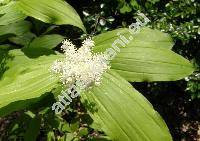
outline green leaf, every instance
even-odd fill
[[[151,104],[138,92],[125,80],[113,71],[108,71],[110,72],[104,74],[101,85],[93,88],[87,92],[81,95],[82,100],[85,101],[86,107],[89,105],[94,105],[88,108],[91,116],[95,122],[100,125],[102,130],[112,139],[110,140],[121,141],[171,141],[172,139],[166,125],[160,116],[153,108]]]
[[[55,139],[56,141],[55,136],[53,131],[49,131],[47,135],[47,141],[55,141]]]
[[[137,0],[131,0],[130,2],[131,6],[135,9],[141,9],[140,5],[138,4]]]
[[[127,13],[128,13],[132,11],[132,9],[129,4],[125,2],[122,8],[120,8],[120,13],[124,13],[122,14]]]
[[[117,33],[121,33],[121,35],[125,36],[130,42],[127,46],[126,44],[126,48],[131,47],[153,47],[160,47],[170,49],[172,48],[174,44],[172,38],[167,34],[160,31],[151,29],[149,28],[144,27],[140,29],[139,33],[133,35],[132,33],[131,35],[131,30],[130,30],[126,28],[122,28],[111,31],[98,35],[94,37],[95,45],[96,45],[94,51],[104,51],[108,48],[111,48],[115,40],[120,39],[120,38],[117,34]],[[118,47],[123,48],[123,47],[118,44],[117,45]],[[128,39],[132,36],[132,40]]]
[[[52,49],[58,45],[64,38],[63,36],[57,34],[53,34],[51,35],[44,35],[34,39],[30,44],[28,48],[45,48]]]
[[[18,44],[24,46],[30,45],[29,44],[31,41],[32,40],[36,37],[36,35],[30,32],[26,32],[28,33],[25,33],[21,35],[14,37],[10,37],[9,40],[10,41],[16,44]]]
[[[144,81],[172,81],[181,79],[193,73],[193,67],[188,60],[185,59],[181,56],[167,49],[154,47],[148,48],[150,47],[136,47],[132,48],[126,48],[122,49],[120,53],[113,59],[111,63],[112,69],[115,69],[118,73],[129,81],[135,81],[139,82]]]
[[[1,0],[0,5],[5,5],[11,2],[13,0]]]
[[[26,132],[24,136],[24,140],[27,141],[36,141],[37,137],[39,133],[40,129],[41,118],[39,117],[34,117],[30,122],[28,126],[28,130],[27,128]]]
[[[122,76],[127,80],[132,82],[134,81],[138,82],[145,81],[172,81],[181,79],[189,75],[193,72],[193,67],[188,60],[185,59],[181,56],[169,50],[173,44],[170,37],[166,34],[146,28],[143,28],[140,33],[134,35],[133,40],[128,43],[125,47],[120,46],[117,44],[120,50],[121,51],[116,51],[116,56],[111,62],[111,68],[115,70]],[[104,51],[112,45],[112,44],[117,38],[115,35],[119,32],[123,33],[126,37],[130,36],[126,29],[120,29],[115,31],[106,33],[95,37],[96,45],[95,51]]]
[[[7,25],[11,23],[14,23],[18,21],[23,20],[26,18],[26,15],[19,11],[18,10],[16,6],[16,2],[14,1],[10,2],[9,4],[2,6],[0,6],[0,14],[2,14],[4,15],[0,17],[0,25]]]
[[[65,135],[63,136],[58,140],[61,141],[75,141],[72,139],[76,136],[72,133],[65,133],[67,134],[63,134]]]
[[[62,0],[21,0],[18,2],[19,11],[20,10],[27,15],[35,18],[44,22],[49,23],[60,25],[65,24],[73,25],[80,28],[84,31],[85,31],[85,28],[79,16],[75,10],[66,2]]]
[[[3,35],[9,34],[16,35],[21,35],[30,31],[31,25],[31,23],[27,21],[21,21],[19,22],[13,23],[8,25],[0,26],[0,37]]]
[[[58,55],[56,55],[42,56],[34,59],[26,56],[24,54],[21,50],[13,50],[8,53],[6,57],[2,58],[1,69],[1,73],[4,72],[2,76],[0,78],[1,79],[0,84],[0,116],[3,116],[13,111],[14,111],[25,108],[29,105],[36,101],[46,92],[52,91],[51,90],[51,89],[56,87],[57,85],[58,78],[53,77],[50,72],[49,69],[52,64],[53,61],[60,58],[62,56]]]
[[[79,133],[77,133],[81,136],[85,136],[89,133],[88,128],[81,127],[79,130]]]

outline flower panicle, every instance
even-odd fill
[[[106,70],[110,69],[109,63],[105,61],[105,55],[102,53],[94,53],[93,54],[92,49],[95,45],[94,41],[90,38],[86,38],[82,43],[82,47],[77,50],[75,46],[70,40],[66,40],[61,43],[63,43],[61,47],[65,55],[65,59],[62,61],[56,60],[52,66],[51,71],[59,75],[61,82],[65,85],[71,85],[78,82],[78,85],[83,89],[84,89],[88,88],[94,84],[94,85],[98,85],[100,84],[103,73],[107,71]]]

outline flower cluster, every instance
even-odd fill
[[[91,38],[86,38],[82,43],[82,44],[81,48],[77,49],[76,49],[75,45],[73,45],[71,41],[67,40],[63,41],[63,45],[61,47],[64,52],[65,56],[65,59],[61,61],[60,60],[56,60],[52,66],[51,71],[57,74],[59,74],[60,79],[63,84],[69,86],[74,84],[78,84],[78,85],[81,89],[85,89],[93,85],[93,84],[98,85],[100,84],[102,75],[106,70],[110,68],[107,61],[104,60],[106,60],[106,56],[105,55],[101,53],[97,54],[98,53],[93,53],[92,50],[95,45],[94,46],[94,41],[91,40]]]

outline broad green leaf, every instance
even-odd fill
[[[126,48],[122,49],[120,53],[113,59],[111,63],[112,69],[115,69],[118,73],[129,81],[135,81],[139,82],[144,81],[172,81],[181,79],[193,73],[193,67],[188,60],[185,59],[181,56],[177,54],[170,50],[162,48],[154,47],[148,48],[150,47],[136,47],[132,48]]]
[[[170,49],[172,48],[174,44],[171,37],[167,34],[160,31],[151,29],[150,28],[142,27],[139,32],[135,34],[131,34],[130,30],[126,28],[122,28],[104,33],[101,34],[94,37],[95,45],[96,45],[94,51],[105,51],[107,47],[108,48],[111,48],[113,43],[118,39],[120,39],[121,40],[119,35],[116,35],[119,33],[123,36],[127,38],[129,41],[129,42],[126,46],[126,48],[131,47],[153,47],[161,47]],[[123,48],[120,44],[116,44],[119,48]],[[129,39],[132,38],[132,40]]]
[[[86,108],[89,109],[90,114],[96,124],[99,124],[100,128],[113,140],[118,141],[171,141],[172,139],[166,125],[160,116],[153,108],[151,104],[137,91],[125,80],[113,71],[108,71],[110,72],[105,73],[100,86],[93,88],[87,92],[81,95],[82,100],[85,101]]]
[[[24,54],[21,50],[11,50],[10,52],[5,55],[7,56],[0,59],[1,63],[1,72],[4,72],[2,76],[0,78],[0,116],[3,116],[13,111],[20,110],[18,109],[26,108],[26,106],[31,104],[30,100],[36,101],[38,97],[39,98],[46,92],[52,91],[50,90],[58,85],[56,84],[58,78],[53,77],[50,72],[49,69],[52,64],[53,61],[61,57],[59,56],[61,55],[56,55],[42,56],[34,59],[26,56]]]
[[[173,44],[170,37],[166,34],[155,30],[155,31],[147,28],[143,28],[139,33],[134,35],[132,40],[124,47],[116,43],[120,50],[118,52],[116,49],[116,55],[112,61],[111,59],[111,68],[115,70],[128,81],[134,81],[138,82],[145,81],[169,81],[178,80],[185,77],[193,72],[193,67],[190,62],[179,55],[170,50]],[[96,36],[94,39],[97,45],[94,50],[96,52],[100,51],[103,52],[108,48],[112,48],[113,42],[120,37],[117,38],[115,35],[119,32],[123,33],[126,38],[130,37],[130,33],[128,33],[127,29],[120,29],[113,31]]]
[[[37,117],[32,118],[29,123],[28,128],[26,131],[25,135],[24,136],[24,140],[27,141],[36,141],[37,137],[39,133],[40,129],[41,118],[36,116]]]
[[[44,35],[40,37],[36,38],[32,41],[28,47],[31,48],[45,48],[52,49],[58,45],[64,38],[63,36],[57,34],[53,34],[51,35]]]
[[[14,23],[18,21],[23,20],[26,18],[26,15],[19,11],[16,6],[16,2],[14,1],[11,2],[6,5],[2,6],[0,6],[0,14],[2,14],[4,15],[0,17],[0,25],[7,25],[11,23]]]
[[[62,0],[19,0],[18,2],[18,6],[19,10],[20,10],[27,15],[35,18],[44,22],[49,23],[60,25],[65,24],[73,25],[80,28],[85,31],[85,28],[79,16],[75,10],[66,2]]]
[[[31,27],[31,23],[27,21],[21,21],[19,22],[13,23],[8,25],[0,26],[0,37],[3,35],[9,34],[14,35],[21,35],[27,32],[29,32],[29,31]]]
[[[31,41],[35,38],[36,38],[36,35],[30,32],[26,32],[28,33],[25,33],[21,35],[14,37],[10,37],[9,40],[10,41],[16,44],[20,45],[25,46],[29,45]]]

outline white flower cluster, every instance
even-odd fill
[[[76,49],[75,45],[73,45],[71,41],[67,40],[63,41],[63,45],[61,47],[64,52],[66,58],[62,61],[56,60],[52,66],[51,71],[57,74],[59,74],[60,79],[63,84],[68,86],[70,85],[77,84],[81,89],[85,89],[93,85],[93,84],[98,85],[100,84],[102,75],[106,70],[110,68],[107,61],[106,60],[106,56],[103,54],[97,54],[92,52],[92,48],[96,45],[94,45],[94,41],[91,40],[91,38],[87,38],[87,39],[83,41],[81,48],[77,49]]]

